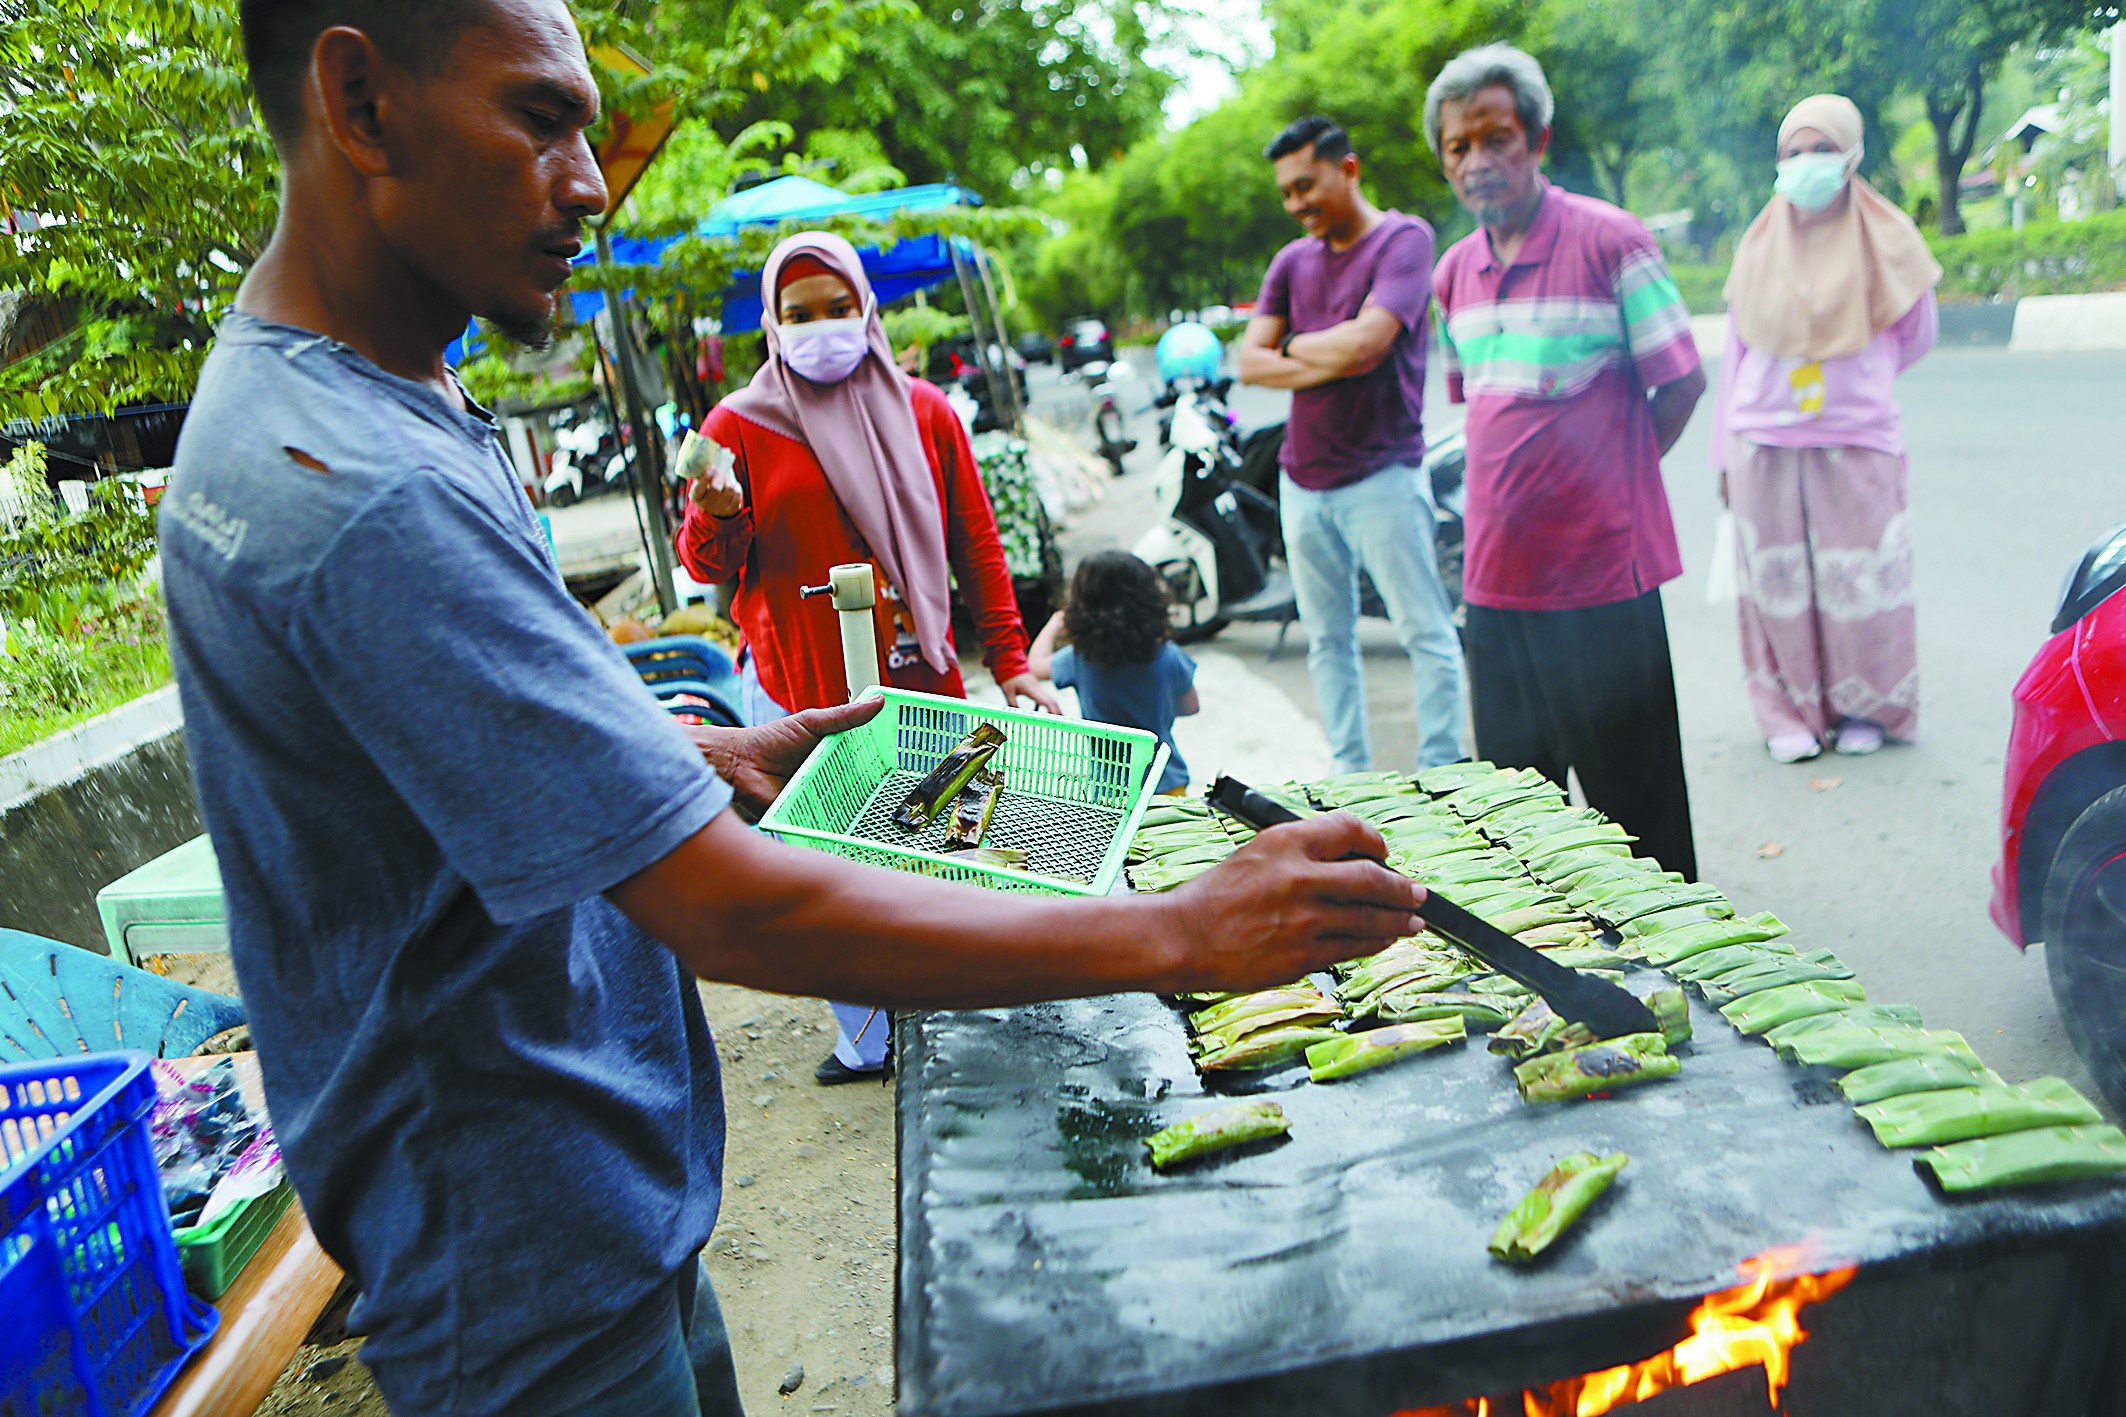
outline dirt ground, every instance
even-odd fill
[[[893,1310],[896,1221],[893,1091],[891,1083],[854,1083],[832,1088],[817,1086],[812,1071],[833,1045],[833,1022],[826,1004],[704,984],[702,998],[717,1043],[729,1119],[723,1205],[707,1259],[730,1329],[742,1394],[749,1413],[813,1413],[868,1417],[893,1411]],[[360,1339],[301,1349],[259,1411],[266,1417],[384,1417],[387,1409],[359,1358]],[[801,1380],[786,1397],[779,1389],[801,1372]]]

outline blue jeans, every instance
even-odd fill
[[[889,1048],[891,1028],[886,1011],[862,1005],[829,1000],[838,1028],[833,1054],[844,1066],[860,1072],[882,1071]],[[748,652],[739,668],[741,711],[748,726],[756,726],[788,717],[790,712],[771,698],[761,685],[753,659]]]
[[[744,1417],[725,1323],[705,1265],[698,1260],[678,1277],[678,1319],[654,1358],[595,1397],[566,1410],[560,1417]]]
[[[1453,761],[1463,756],[1464,672],[1462,649],[1452,622],[1451,606],[1439,576],[1434,547],[1435,510],[1426,473],[1415,465],[1390,465],[1351,485],[1313,492],[1282,477],[1281,517],[1298,610],[1308,639],[1308,663],[1332,751],[1342,772],[1371,768],[1362,662],[1357,637],[1360,568],[1370,575],[1413,668],[1420,768]]]

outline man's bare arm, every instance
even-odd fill
[[[1688,374],[1655,388],[1650,395],[1660,453],[1665,456],[1679,439],[1696,405],[1707,389],[1707,382],[1701,367],[1694,367]]]
[[[1354,318],[1324,330],[1305,333],[1292,338],[1285,346],[1287,356],[1332,379],[1365,374],[1378,367],[1388,356],[1404,328],[1398,318],[1384,308],[1367,303]]]
[[[835,855],[781,845],[724,812],[667,857],[607,893],[616,905],[702,977],[793,995],[858,998],[885,1007],[978,1007],[1131,990],[1245,989],[1286,982],[1330,963],[1371,953],[1420,928],[1412,913],[1421,896],[1412,882],[1371,862],[1339,859],[1354,854],[1385,855],[1378,832],[1350,816],[1333,814],[1264,832],[1223,865],[1174,892],[1148,897],[1068,900],[989,891],[852,863]]]

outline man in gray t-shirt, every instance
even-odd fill
[[[1411,883],[1348,854],[1385,855],[1378,833],[1345,816],[1268,831],[1226,865],[1167,897],[1082,903],[978,891],[781,846],[745,826],[818,740],[875,710],[817,710],[759,731],[679,730],[563,587],[485,412],[468,399],[442,355],[473,313],[528,340],[547,328],[584,225],[608,200],[587,140],[598,98],[573,21],[559,0],[242,0],[251,82],[285,167],[280,224],[222,327],[187,421],[161,519],[173,650],[200,802],[223,872],[232,950],[290,1174],[322,1243],[360,1285],[364,1354],[395,1414],[688,1416],[739,1410],[728,1341],[695,1259],[716,1219],[724,1135],[721,1093],[695,975],[801,996],[862,997],[890,1007],[991,1006],[1092,992],[1262,987],[1377,948],[1417,927]]]
[[[1318,116],[1293,123],[1267,149],[1286,208],[1308,233],[1279,251],[1268,270],[1241,348],[1240,375],[1248,383],[1293,390],[1282,456],[1280,503],[1287,559],[1309,647],[1309,666],[1338,768],[1354,772],[1371,767],[1362,665],[1357,638],[1361,570],[1370,576],[1413,668],[1421,768],[1461,758],[1464,661],[1434,553],[1434,501],[1423,463],[1422,414],[1434,237],[1423,220],[1373,208],[1359,185],[1357,158],[1343,129]]]

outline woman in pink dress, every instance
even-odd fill
[[[1741,639],[1746,688],[1773,759],[1788,763],[1812,759],[1827,745],[1847,754],[1872,753],[1887,740],[1915,741],[1918,730],[1918,675],[1906,456],[1893,380],[1932,348],[1938,329],[1933,287],[1942,274],[1912,221],[1855,173],[1862,155],[1862,115],[1844,96],[1816,95],[1797,104],[1780,127],[1777,193],[1743,236],[1727,284],[1729,334],[1719,379],[1712,457],[1738,530]]]

